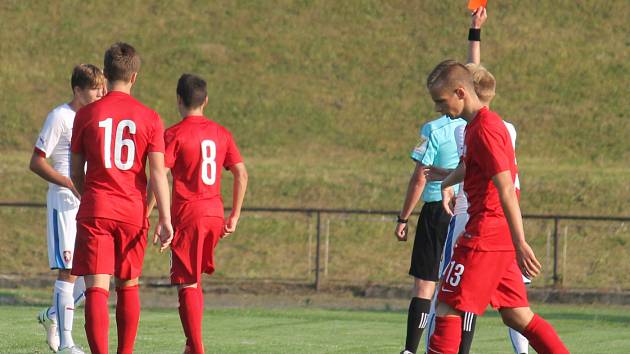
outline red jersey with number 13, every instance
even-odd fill
[[[226,169],[238,163],[242,162],[242,158],[231,134],[226,128],[202,116],[189,116],[165,131],[165,137],[166,151],[165,156],[166,166],[170,168],[173,178],[172,208],[173,224],[178,225],[199,217],[208,216],[225,217],[221,195],[221,176],[222,168]]]
[[[128,94],[118,91],[111,91],[103,98],[84,107],[78,111],[74,121],[71,148],[72,153],[82,154],[87,162],[87,170],[84,187],[77,219],[88,218],[105,218],[140,226],[146,225],[145,212],[147,178],[145,170],[148,152],[164,152],[163,125],[158,114],[145,106]]]
[[[468,210],[469,218],[464,235],[457,241],[459,245],[483,251],[505,251],[514,250],[509,228],[500,200],[498,191],[491,178],[501,172],[510,171],[513,183],[518,175],[514,150],[510,135],[502,119],[495,113],[483,107],[478,113],[474,120],[467,125],[465,134],[464,161],[466,168],[466,173],[464,183],[464,190],[468,198],[469,204]]]

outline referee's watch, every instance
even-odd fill
[[[408,219],[403,219],[399,216],[397,216],[397,223],[402,224],[406,224],[408,223]]]

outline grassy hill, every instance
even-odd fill
[[[166,2],[129,1],[116,3],[71,1],[53,2],[8,0],[0,3],[0,88],[0,201],[45,201],[46,184],[26,169],[33,142],[49,109],[70,98],[69,77],[73,65],[86,62],[102,65],[103,51],[115,41],[128,41],[140,51],[143,63],[134,95],[158,111],[168,126],[178,121],[174,91],[179,74],[192,71],[207,79],[210,88],[207,114],[233,131],[250,170],[250,186],[246,202],[250,206],[276,206],[399,209],[412,166],[407,153],[416,144],[419,125],[437,116],[423,82],[436,63],[448,57],[465,61],[469,18],[464,1],[273,1],[203,2],[177,0]],[[498,79],[498,94],[493,108],[518,128],[518,153],[522,185],[522,208],[527,213],[630,215],[630,145],[627,118],[630,102],[624,94],[630,65],[627,56],[630,43],[627,37],[630,6],[627,1],[490,1],[489,19],[483,31],[482,61]],[[16,225],[5,210],[2,235],[43,233],[39,226]]]
[[[138,47],[144,61],[134,95],[159,112],[167,124],[176,123],[175,84],[182,72],[197,72],[209,82],[210,103],[206,114],[232,129],[253,172],[248,205],[293,205],[386,208],[398,208],[409,171],[408,151],[415,143],[418,126],[436,116],[424,85],[426,74],[443,58],[465,59],[469,19],[463,1],[299,1],[211,3],[178,0],[169,2],[124,2],[116,3],[68,1],[59,2],[11,1],[2,3],[0,75],[0,145],[3,181],[2,200],[41,200],[45,186],[29,176],[25,168],[32,144],[48,110],[69,98],[69,74],[74,64],[88,62],[102,65],[103,52],[113,41],[127,41]],[[625,1],[555,1],[526,5],[516,1],[490,2],[489,19],[483,33],[482,61],[498,78],[498,93],[494,108],[519,128],[518,152],[523,178],[523,201],[525,211],[591,214],[628,214],[628,186],[630,147],[626,137],[630,132],[624,116],[630,104],[622,94],[622,79],[630,67],[623,54],[629,51],[625,19],[630,7]],[[616,188],[599,187],[614,184]]]

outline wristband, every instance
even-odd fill
[[[408,219],[403,219],[399,216],[397,216],[397,223],[404,224],[406,224],[408,221]]]
[[[480,41],[481,29],[470,28],[469,30],[468,39],[470,41]]]

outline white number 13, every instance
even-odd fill
[[[210,140],[202,140],[201,145],[202,160],[201,171],[201,177],[204,184],[208,185],[212,185],[215,183],[217,166],[216,168],[216,145],[214,141]]]
[[[136,127],[135,122],[128,120],[121,120],[116,127],[116,131],[114,151],[114,162],[117,168],[121,170],[128,170],[133,166],[135,153],[135,148],[134,141],[130,139],[123,139],[123,133],[125,128],[128,128],[129,134],[136,134]],[[99,128],[105,128],[104,139],[104,143],[103,152],[104,164],[107,169],[112,168],[111,159],[111,145],[113,120],[112,118],[108,118],[102,121],[99,121]],[[127,155],[124,162],[122,160],[122,149],[125,145],[127,148]]]
[[[455,261],[451,261],[449,265],[449,269],[445,278],[444,278],[446,282],[448,282],[451,286],[456,287],[460,283],[462,274],[463,274],[465,268],[464,265],[455,263]]]

